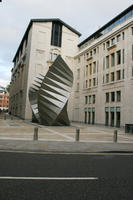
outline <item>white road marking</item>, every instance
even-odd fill
[[[98,180],[98,177],[19,177],[5,176],[1,176],[0,179],[16,180]]]
[[[75,140],[74,139],[74,138],[66,135],[53,130],[52,130],[48,128],[44,128],[54,134],[56,134],[64,137],[70,140],[71,141]]]

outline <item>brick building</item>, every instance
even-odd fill
[[[5,89],[2,87],[0,87],[0,110],[7,110],[9,106],[9,94],[7,93],[5,93]]]

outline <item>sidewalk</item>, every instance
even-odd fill
[[[33,141],[7,140],[4,140],[0,141],[0,150],[14,151],[33,152],[44,152],[59,153],[133,153],[133,144],[129,143],[128,144],[124,143],[91,143],[85,142],[87,143],[81,142],[61,142],[43,141]]]
[[[52,127],[44,126],[15,118],[13,120],[8,115],[5,121],[1,116],[0,123],[0,150],[10,150],[38,152],[53,152],[80,153],[84,153],[107,152],[133,152],[133,135],[125,134],[123,129],[118,129],[118,142],[113,144],[113,136],[115,128],[105,127],[106,126],[89,125],[77,123],[72,123],[70,127]],[[38,133],[38,141],[33,141],[34,129],[36,126],[39,128]],[[75,142],[76,127],[80,129],[80,142]]]

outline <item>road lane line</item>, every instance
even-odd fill
[[[15,180],[98,180],[98,177],[19,177],[5,176],[1,176],[0,179]]]

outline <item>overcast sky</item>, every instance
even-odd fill
[[[2,3],[0,3],[0,85],[5,86],[10,82],[10,78],[11,74],[10,72],[13,65],[12,60],[15,54],[19,44],[22,38],[31,18],[60,18],[65,22],[70,25],[82,34],[80,41],[81,41],[87,37],[92,33],[97,30],[99,26],[102,26],[118,14],[124,10],[132,4],[132,0],[109,0],[111,1],[105,0],[66,0],[2,0]]]

